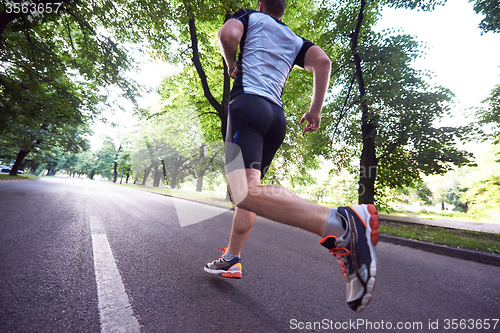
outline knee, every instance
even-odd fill
[[[252,212],[244,209],[238,209],[240,208],[236,209],[235,215],[233,220],[233,224],[232,228],[234,233],[239,234],[245,234],[249,232],[253,226],[255,219],[256,215]]]
[[[242,200],[236,203],[233,200],[233,202],[237,208],[243,209],[245,210],[249,210],[248,201],[248,195],[249,197],[248,193],[247,196]]]

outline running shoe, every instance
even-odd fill
[[[353,205],[346,207],[339,207],[337,212],[346,223],[346,232],[342,237],[328,236],[322,239],[320,243],[330,251],[339,261],[343,276],[347,279],[346,288],[346,300],[350,308],[354,311],[358,313],[362,312],[371,301],[375,285],[375,279],[377,271],[377,264],[375,247],[378,241],[378,214],[375,206],[371,204],[363,204],[361,205]]]
[[[226,252],[227,248],[222,249],[222,247],[218,249],[218,253],[222,253],[220,257],[216,260],[210,263],[207,263],[203,270],[208,273],[214,275],[230,278],[242,278],[242,269],[240,261],[240,257],[234,257],[232,260],[228,261],[223,258],[223,256]]]

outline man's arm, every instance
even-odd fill
[[[322,108],[325,99],[329,84],[331,65],[330,59],[320,47],[315,45],[308,49],[305,55],[304,62],[304,67],[305,69],[313,72],[313,95],[309,111],[304,114],[300,122],[301,124],[305,121],[307,121],[307,125],[304,129],[303,133],[310,131],[316,131],[319,127],[321,118],[320,115]]]
[[[244,26],[242,22],[236,19],[230,19],[219,29],[218,36],[219,47],[223,56],[228,67],[228,72],[231,77],[234,78],[236,77],[236,64],[237,62],[236,55],[238,48],[240,42],[244,32]]]

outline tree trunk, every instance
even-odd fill
[[[144,170],[144,177],[141,185],[145,185],[151,169],[151,166],[148,167],[148,168]]]
[[[171,179],[170,186],[171,189],[175,189],[177,184],[177,180],[178,172],[177,170],[174,170],[172,173]]]
[[[122,147],[121,144],[120,145],[117,151],[116,152],[115,159],[113,163],[114,165],[114,177],[113,182],[116,183],[117,181],[118,175],[117,171],[118,161],[118,157]],[[122,174],[123,176],[123,171]]]
[[[198,192],[202,192],[203,184],[203,178],[207,168],[204,164],[206,163],[205,156],[205,150],[206,144],[202,143],[199,149],[199,157],[198,159],[200,163],[199,163],[197,175],[197,184],[196,191]]]
[[[163,171],[159,169],[159,163],[157,162],[155,162],[153,166],[154,172],[154,176],[153,187],[159,187],[162,176]]]
[[[197,184],[196,191],[198,192],[202,192],[203,184],[203,175],[200,175],[197,179]]]
[[[165,159],[163,159],[161,160],[162,164],[163,174],[165,185],[168,185],[169,184],[167,174],[165,163]]]
[[[118,174],[117,171],[117,167],[118,163],[116,161],[114,162],[113,163],[113,168],[114,174],[113,183],[116,183],[117,181]]]
[[[16,176],[18,175],[17,171],[21,168],[22,162],[29,152],[29,151],[24,150],[20,150],[17,155],[16,160],[9,174],[12,176]]]
[[[365,100],[366,90],[361,63],[362,61],[357,49],[360,30],[363,22],[366,0],[361,0],[361,5],[355,30],[351,36],[351,51],[353,55],[356,69],[356,78],[359,88],[359,92],[362,115],[361,121],[362,121],[361,129],[362,137],[362,151],[360,161],[360,177],[358,191],[358,200],[359,204],[363,204],[374,203],[376,173],[377,167],[377,161],[375,149],[375,139],[377,132],[377,116],[371,112]]]

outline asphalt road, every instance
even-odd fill
[[[0,332],[99,332],[103,331],[146,332],[340,332],[449,332],[476,332],[489,325],[489,331],[500,331],[500,294],[500,268],[443,256],[385,243],[377,245],[379,264],[377,285],[372,302],[363,314],[355,314],[346,306],[344,281],[336,260],[318,242],[318,236],[263,219],[258,218],[242,257],[243,279],[234,280],[211,276],[202,271],[204,264],[218,257],[217,246],[227,244],[232,216],[231,211],[110,184],[70,178],[45,178],[34,181],[0,181]]]

